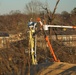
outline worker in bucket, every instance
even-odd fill
[[[37,23],[32,21],[32,17],[28,23],[28,27],[33,27],[34,29]]]

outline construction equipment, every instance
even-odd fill
[[[28,27],[29,25],[29,39],[30,49],[32,61],[32,64],[35,65],[37,64],[36,53],[36,37],[34,36],[33,38],[33,33],[35,32],[35,28],[36,24],[35,22],[29,22]]]
[[[44,37],[47,43],[51,53],[55,62],[60,62],[60,60],[58,60],[55,54],[51,44],[47,35],[45,31],[46,29],[47,31],[49,27],[54,28],[52,27],[57,28],[69,28],[76,29],[76,26],[68,26],[56,25],[44,25],[42,22],[40,18],[37,19],[40,24],[40,25],[42,29],[41,30],[43,31]]]
[[[34,23],[33,22],[29,22],[33,24],[30,24],[29,29],[30,27],[30,39],[31,49],[32,63],[35,64],[37,64],[35,62],[35,58],[36,50],[34,53],[34,49],[33,51],[34,48],[34,45],[35,41],[34,43],[35,38],[34,40],[33,35],[34,35],[42,30],[44,35],[45,40],[47,43],[51,53],[55,62],[60,62],[59,58],[58,60],[57,58],[52,47],[52,46],[46,33],[45,30],[49,30],[47,29],[51,27],[52,29],[53,27],[56,28],[54,27],[59,28],[72,28],[76,29],[76,26],[69,26],[55,25],[51,25],[52,20],[54,19],[54,15],[56,11],[57,6],[60,0],[57,0],[57,2],[55,6],[54,10],[52,14],[52,17],[50,17],[49,13],[47,8],[42,8],[46,10],[48,15],[48,19],[50,23],[47,24],[42,22],[40,18],[37,19],[41,27],[40,30],[36,31],[35,33],[34,29],[33,31]],[[32,25],[33,25],[32,27],[31,25]],[[36,59],[36,61],[37,61],[37,60]]]
[[[43,32],[45,40],[47,43],[51,53],[53,57],[55,62],[60,62],[60,60],[58,60],[55,54],[51,44],[47,35],[43,27],[43,23],[42,23],[40,18],[37,19],[40,24],[41,28],[41,29]]]
[[[47,29],[51,27],[54,28],[52,27],[57,28],[71,28],[76,29],[76,26],[69,26],[57,25],[44,25],[43,28],[44,26],[44,30],[49,30]]]

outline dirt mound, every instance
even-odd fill
[[[50,66],[46,67],[39,71],[37,75],[76,75],[76,64],[71,64],[60,62],[53,62],[55,63],[51,63]]]

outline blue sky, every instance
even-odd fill
[[[12,10],[21,10],[19,11],[24,12],[25,5],[32,0],[0,0],[0,14],[6,14],[10,12]],[[55,11],[58,13],[61,13],[62,11],[66,11],[70,12],[75,6],[76,8],[76,0],[60,0],[60,1],[57,8],[59,8]],[[53,9],[57,0],[38,0],[42,2],[47,2],[49,6],[51,11],[53,11]]]

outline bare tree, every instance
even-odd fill
[[[42,3],[38,1],[33,1],[29,2],[25,7],[25,10],[27,14],[34,13],[39,14],[41,7]]]
[[[61,13],[64,18],[67,19],[71,16],[70,15],[67,11],[64,11]]]
[[[76,14],[76,6],[71,12],[72,14]]]
[[[20,14],[22,12],[19,10],[11,10],[9,13],[10,15],[15,14]]]

